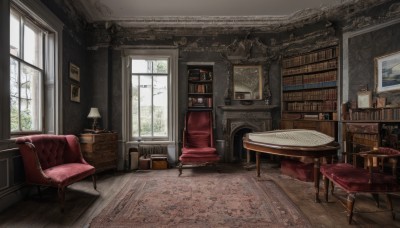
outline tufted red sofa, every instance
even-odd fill
[[[77,137],[73,135],[46,135],[35,135],[17,138],[16,142],[19,146],[20,151],[23,160],[26,178],[26,182],[29,184],[38,185],[38,189],[40,194],[40,186],[57,187],[61,205],[62,212],[64,208],[65,192],[65,188],[70,185],[87,177],[92,175],[94,188],[96,188],[95,168],[87,163],[82,156],[79,142]]]

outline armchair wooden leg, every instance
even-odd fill
[[[325,201],[328,202],[328,194],[329,182],[330,182],[328,178],[324,176],[323,175],[324,187],[324,191]]]
[[[182,165],[183,167],[182,163],[179,163],[179,167],[178,165],[179,171],[179,176],[183,175],[182,174]]]
[[[93,186],[96,191],[97,189],[97,180],[95,179],[97,179],[95,174],[92,175]]]
[[[395,214],[393,210],[392,198],[390,194],[386,194],[388,205],[390,210],[392,214],[392,219],[395,220]]]
[[[348,193],[347,200],[347,210],[348,220],[348,224],[351,224],[353,214],[353,210],[355,201],[355,194],[351,193],[349,195]]]
[[[334,184],[335,183],[331,182],[331,195],[335,194],[334,193]]]
[[[379,199],[379,194],[372,193],[372,196],[376,203],[376,205],[379,209],[380,206]]]
[[[60,208],[61,212],[64,212],[64,208],[65,196],[65,189],[63,188],[58,188],[58,193],[60,204]]]

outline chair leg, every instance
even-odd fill
[[[64,212],[64,208],[65,196],[65,188],[58,188],[58,193],[60,204],[60,208],[61,212]]]
[[[388,205],[392,214],[392,219],[395,220],[395,214],[393,210],[392,198],[390,194],[386,194]]]
[[[93,187],[96,191],[97,189],[97,185],[96,181],[97,177],[96,179],[96,174],[93,174],[92,177],[93,183]]]
[[[183,175],[182,174],[182,167],[183,169],[182,165],[183,167],[182,163],[179,163],[179,167],[178,165],[179,171],[179,176]]]
[[[335,183],[331,182],[331,195],[335,194],[334,193],[334,184]]]
[[[372,196],[376,203],[376,205],[379,209],[380,206],[379,199],[379,194],[372,193]]]
[[[353,211],[355,200],[355,194],[351,193],[349,195],[348,193],[347,200],[347,210],[348,220],[348,224],[351,224],[352,221]]]
[[[326,202],[328,202],[328,194],[329,182],[330,182],[328,178],[325,176],[323,176],[324,184],[324,194]]]
[[[37,185],[38,194],[40,199],[42,199],[42,197],[41,190],[39,185]]]

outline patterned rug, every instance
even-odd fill
[[[136,177],[125,185],[115,199],[91,221],[90,227],[311,227],[309,221],[279,187],[272,180],[258,180],[247,174],[210,174],[205,176],[183,177],[156,176]]]

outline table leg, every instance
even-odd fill
[[[315,197],[315,201],[316,203],[320,203],[319,195],[319,191],[320,175],[320,159],[318,158],[314,158],[314,179]]]
[[[250,166],[250,150],[247,150],[246,158],[247,164],[247,166]]]
[[[256,152],[256,163],[257,173],[257,177],[260,177],[260,153],[258,152]]]

